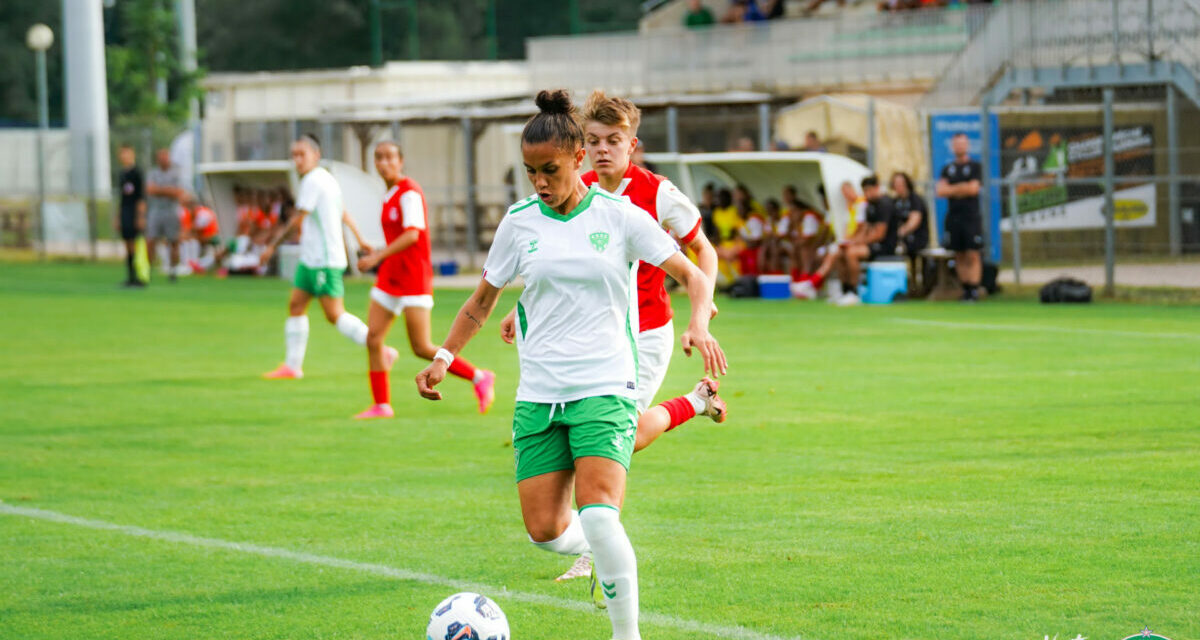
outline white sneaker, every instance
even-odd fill
[[[590,553],[584,553],[579,556],[571,567],[564,573],[555,579],[556,582],[560,582],[590,576],[592,568],[592,559]]]
[[[806,281],[797,282],[792,284],[791,289],[793,297],[803,300],[811,300],[817,298],[817,291],[811,281],[805,280]]]
[[[837,300],[837,306],[842,307],[855,306],[861,304],[861,301],[858,295],[852,292],[847,292]]]

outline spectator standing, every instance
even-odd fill
[[[180,212],[180,203],[185,194],[181,172],[171,162],[169,150],[161,147],[156,153],[156,166],[148,173],[146,185],[148,221],[146,232],[148,243],[148,251],[151,261],[157,256],[158,241],[165,241],[169,248],[169,259],[167,265],[163,265],[168,274],[169,281],[174,282],[179,259],[179,241],[181,229]]]
[[[136,156],[133,147],[127,144],[119,146],[118,159],[122,168],[119,178],[121,192],[119,217],[114,218],[114,226],[123,239],[126,251],[127,280],[122,284],[127,287],[142,287],[146,285],[137,277],[134,262],[137,237],[144,232],[146,225],[146,205],[142,172],[136,165]]]
[[[957,274],[963,289],[961,301],[972,302],[979,300],[978,290],[982,273],[981,250],[983,246],[982,220],[979,208],[979,197],[982,174],[981,164],[968,156],[969,140],[965,134],[959,133],[952,138],[952,149],[956,158],[942,169],[936,190],[938,197],[947,199],[948,211],[945,221],[945,229],[948,236],[947,248],[954,252]]]
[[[705,28],[715,23],[714,15],[708,8],[704,6],[700,0],[689,0],[687,10],[684,19],[684,25],[689,28]]]

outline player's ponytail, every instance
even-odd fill
[[[551,142],[564,149],[574,151],[583,145],[583,132],[576,116],[577,110],[571,100],[569,93],[563,89],[551,90],[541,90],[534,100],[540,112],[528,120],[522,132],[522,144],[536,144]]]

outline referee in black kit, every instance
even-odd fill
[[[945,223],[949,248],[955,255],[956,271],[963,288],[962,301],[973,302],[979,300],[979,290],[982,272],[981,250],[983,246],[983,227],[979,204],[982,175],[982,165],[968,156],[969,141],[965,133],[958,133],[952,139],[952,149],[956,158],[944,167],[936,187],[936,195],[948,200],[948,211]]]
[[[134,264],[137,237],[143,233],[146,225],[146,202],[144,192],[144,185],[142,173],[135,163],[135,155],[133,147],[126,144],[119,147],[118,158],[122,168],[119,180],[120,186],[120,216],[114,219],[114,225],[124,241],[126,253],[127,280],[122,284],[127,287],[145,287],[136,274]]]

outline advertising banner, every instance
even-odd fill
[[[1004,143],[1003,157],[1007,175],[1020,178],[1024,181],[1017,189],[1017,203],[1021,230],[1038,231],[1103,228],[1105,224],[1104,209],[1104,191],[1102,183],[1088,184],[1066,184],[1065,178],[1100,178],[1104,171],[1104,155],[1103,132],[1101,127],[1051,127],[1010,127],[1002,132]],[[1113,137],[1114,173],[1118,176],[1154,175],[1153,126],[1144,124],[1115,128]],[[1153,227],[1156,223],[1156,190],[1153,184],[1132,185],[1123,182],[1114,191],[1117,227]],[[1011,230],[1011,222],[1008,218],[1010,207],[1005,192],[1003,231]]]

